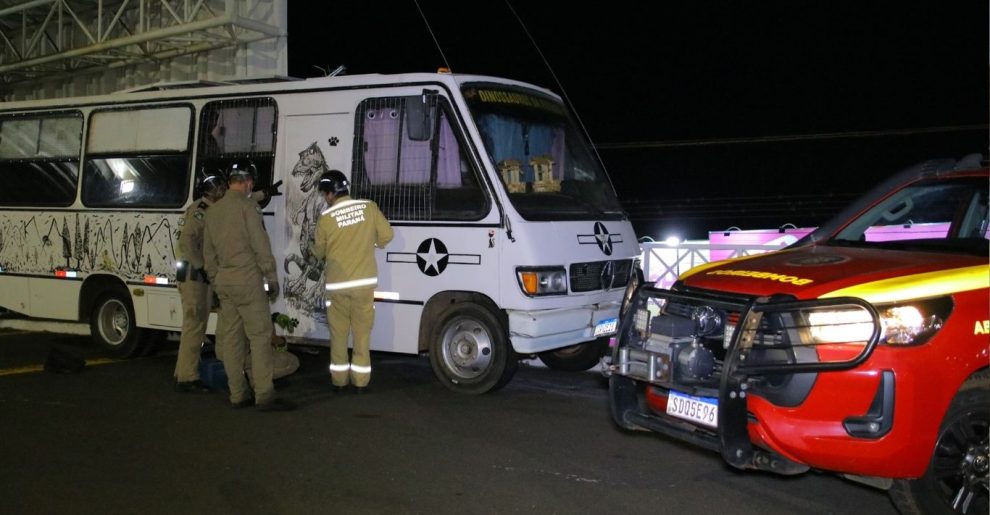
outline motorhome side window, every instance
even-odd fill
[[[179,207],[186,201],[189,183],[189,157],[192,108],[188,106],[156,106],[144,108],[97,111],[90,116],[83,175],[82,198],[84,205],[92,207]]]
[[[75,202],[81,146],[83,117],[80,112],[62,112],[37,115],[0,117],[0,185],[0,205],[11,206],[67,206]]]
[[[204,106],[201,112],[196,170],[211,169],[218,169],[226,172],[230,165],[237,160],[248,159],[255,165],[258,173],[255,183],[255,190],[264,189],[272,183],[277,113],[275,101],[270,98],[251,98],[210,102]]]
[[[352,184],[352,195],[374,200],[390,220],[478,220],[490,211],[488,201],[480,186],[478,175],[470,164],[450,121],[450,115],[445,102],[435,95],[418,95],[405,97],[374,98],[363,101],[357,109]]]

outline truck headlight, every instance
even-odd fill
[[[563,295],[567,294],[567,276],[564,267],[519,267],[517,270],[517,277],[521,290],[528,296]]]
[[[948,298],[940,298],[899,305],[883,307],[878,307],[882,328],[882,332],[880,342],[892,345],[917,345],[925,342],[941,328],[951,311],[953,302]]]
[[[897,306],[881,311],[882,333],[881,341],[886,343],[899,344],[908,344],[925,329],[925,320],[920,311],[915,306]]]
[[[877,307],[881,325],[880,343],[895,345],[909,345],[922,343],[941,328],[951,309],[951,301],[947,299],[934,299],[932,300],[899,305]],[[867,310],[859,308],[843,308],[838,310],[818,310],[808,313],[809,331],[814,343],[865,342],[871,337],[873,324]]]
[[[874,326],[873,319],[868,311],[864,308],[856,306],[851,306],[838,309],[818,309],[808,312],[807,317],[809,325],[809,332],[814,344],[867,342],[873,334]]]

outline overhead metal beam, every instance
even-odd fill
[[[0,82],[7,84],[29,81],[58,72],[90,70],[110,65],[106,61],[134,62],[166,59],[208,49],[231,47],[260,40],[285,36],[284,28],[249,17],[251,13],[271,7],[272,1],[254,0],[32,0],[0,10]],[[114,53],[124,49],[125,54]]]

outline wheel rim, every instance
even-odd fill
[[[99,315],[98,328],[102,339],[108,344],[114,346],[120,345],[127,338],[130,324],[129,314],[127,309],[123,302],[117,299],[110,299],[101,306]]]
[[[944,428],[937,441],[932,470],[938,492],[943,500],[957,513],[986,513],[988,508],[988,469],[990,469],[990,446],[988,446],[988,426],[990,426],[990,417],[979,410],[973,410],[959,415],[951,424]]]
[[[461,318],[450,322],[445,328],[442,334],[441,351],[443,362],[446,368],[459,378],[468,380],[477,378],[483,375],[491,365],[493,350],[492,337],[484,325],[473,319]]]

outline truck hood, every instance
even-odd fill
[[[990,262],[984,257],[936,253],[839,247],[816,245],[706,264],[682,274],[680,279],[685,286],[754,296],[789,295],[801,299],[848,296],[860,297],[872,302],[892,302],[990,287]]]

